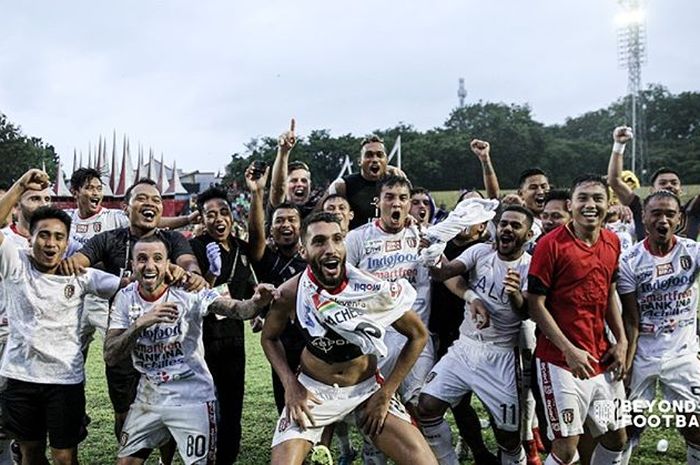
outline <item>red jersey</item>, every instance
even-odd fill
[[[611,345],[605,335],[605,317],[608,306],[610,286],[616,280],[620,243],[615,233],[602,228],[597,243],[591,246],[576,238],[569,225],[564,225],[543,236],[537,243],[528,273],[528,293],[546,295],[545,305],[562,332],[574,346],[587,351],[599,361]],[[564,355],[545,335],[538,331],[535,355],[542,360],[568,369]],[[591,363],[597,375],[605,370],[597,363]]]

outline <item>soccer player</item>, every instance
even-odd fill
[[[214,382],[205,362],[202,338],[203,320],[210,313],[230,318],[249,319],[272,300],[275,290],[273,286],[265,284],[258,285],[252,299],[244,301],[221,297],[217,291],[206,289],[193,294],[166,284],[169,266],[167,244],[160,236],[150,235],[141,238],[132,246],[132,268],[136,281],[125,288],[115,298],[105,345],[105,360],[110,366],[130,355],[132,363],[141,375],[135,402],[131,405],[121,435],[118,465],[139,465],[144,463],[152,450],[168,441],[171,434],[175,439],[179,452],[185,464],[212,464],[216,462],[216,399]]]
[[[540,391],[543,395],[552,447],[545,465],[568,464],[575,460],[578,442],[585,422],[593,435],[602,437],[592,454],[592,465],[609,464],[619,461],[626,441],[624,426],[618,417],[595,416],[594,404],[598,401],[612,401],[624,399],[624,389],[621,380],[624,376],[627,342],[615,294],[620,246],[617,236],[602,227],[608,208],[608,190],[604,180],[598,176],[585,175],[573,180],[571,205],[572,221],[542,237],[535,248],[528,275],[528,297],[530,314],[538,328],[536,352]],[[612,344],[605,336],[606,322],[617,342]]]
[[[662,388],[663,398],[669,401],[688,401],[696,407],[700,402],[700,362],[697,357],[698,347],[696,334],[697,324],[698,288],[697,277],[700,270],[700,247],[697,242],[673,234],[681,219],[682,206],[678,197],[668,190],[657,190],[644,200],[642,221],[648,236],[622,256],[618,286],[629,343],[627,354],[627,366],[631,373],[629,385],[631,401],[642,400],[650,402],[656,399],[657,382]],[[700,464],[700,429],[693,426],[679,429],[687,444],[687,464],[692,465]],[[688,416],[698,414],[686,412]]]
[[[217,464],[222,465],[232,465],[238,455],[242,428],[241,423],[245,381],[245,351],[243,322],[239,319],[224,318],[216,314],[208,314],[203,320],[202,330],[205,360],[213,378],[216,389],[218,405],[217,446]],[[190,244],[205,277],[212,286],[227,286],[230,296],[240,301],[251,296],[256,282],[248,244],[232,234],[233,220],[225,189],[211,187],[198,195],[197,206],[204,220],[205,233],[190,240]]]
[[[421,187],[411,188],[411,204],[409,214],[416,220],[419,227],[428,227],[432,222],[436,208],[434,201],[427,189]]]
[[[86,269],[80,276],[58,276],[59,265],[68,245],[70,229],[70,217],[63,211],[49,207],[40,207],[34,211],[28,224],[31,237],[31,250],[19,248],[4,235],[0,235],[0,274],[7,296],[6,304],[9,326],[9,336],[0,368],[0,376],[6,377],[6,387],[0,395],[5,430],[18,441],[25,465],[46,465],[45,444],[47,433],[54,463],[62,465],[77,465],[77,446],[80,440],[85,412],[84,375],[84,364],[79,337],[79,327],[86,294],[94,294],[107,299],[116,292],[119,286],[119,279],[98,270]],[[42,171],[33,169],[24,174],[0,200],[0,217],[7,214],[26,191],[40,192],[48,186],[48,176]]]
[[[556,228],[570,222],[571,215],[568,209],[568,205],[571,199],[570,193],[565,190],[550,190],[546,196],[544,208],[540,217],[542,221],[542,226],[543,234],[547,234]]]
[[[354,216],[354,214],[346,198],[338,194],[332,194],[325,197],[322,203],[322,211],[323,211],[335,214],[339,217],[341,224],[341,228],[346,235],[349,230],[349,225]]]
[[[323,212],[308,216],[302,227],[302,253],[309,266],[304,272],[283,284],[279,290],[282,297],[275,301],[265,321],[261,342],[266,355],[284,383],[286,404],[274,432],[271,464],[301,464],[314,443],[320,440],[324,427],[348,417],[354,418],[376,445],[398,464],[437,464],[427,444],[394,395],[401,381],[417,358],[427,339],[427,333],[419,318],[410,309],[416,293],[404,279],[394,283],[384,282],[358,270],[345,262],[346,253],[343,235],[337,216]],[[381,336],[389,324],[408,338],[392,371],[383,382],[378,378],[376,355],[387,351]],[[301,328],[305,345],[301,360],[301,372],[298,378],[286,363],[284,349],[279,339],[289,319]]]
[[[613,130],[613,147],[608,167],[607,179],[612,189],[619,199],[620,203],[627,206],[632,210],[637,240],[641,241],[646,235],[643,224],[643,214],[642,201],[622,178],[624,153],[626,144],[633,138],[632,128],[621,126]],[[696,196],[688,202],[681,212],[681,219],[676,234],[685,235],[696,241],[698,234],[698,227],[700,223],[700,196]],[[682,193],[682,185],[678,172],[669,168],[660,168],[652,174],[650,193],[660,190],[668,190],[680,197]]]
[[[523,251],[523,246],[531,234],[532,213],[523,207],[509,206],[502,210],[498,220],[495,246],[491,244],[479,244],[472,246],[455,259],[445,263],[439,268],[431,267],[431,274],[440,281],[452,278],[446,285],[457,295],[464,295],[469,313],[460,327],[460,337],[429,374],[421,392],[418,410],[423,432],[441,465],[458,464],[458,459],[451,445],[451,431],[443,416],[448,407],[457,405],[466,393],[474,392],[486,406],[495,422],[494,433],[501,452],[501,464],[525,464],[526,456],[520,440],[519,365],[518,341],[522,319],[527,316],[526,300],[526,277],[530,260],[530,255]],[[468,273],[468,279],[459,276]]]

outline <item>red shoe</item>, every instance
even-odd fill
[[[529,441],[525,441],[524,446],[526,454],[527,461],[527,465],[542,465],[541,459],[537,450],[536,441],[533,440]]]
[[[534,427],[533,429],[532,427],[533,440],[535,441],[538,452],[542,453],[546,453],[546,449],[542,441],[540,431],[538,427]]]

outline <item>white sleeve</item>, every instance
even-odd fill
[[[87,277],[86,289],[88,293],[95,295],[104,299],[110,299],[119,289],[120,281],[119,277],[113,275],[97,269],[90,268],[86,269]]]
[[[634,293],[636,292],[636,287],[635,276],[630,263],[629,255],[627,254],[621,258],[618,270],[617,291],[619,295]],[[630,250],[635,250],[634,248]]]
[[[117,224],[117,229],[120,228],[128,227],[130,225],[128,216],[125,211],[121,210],[116,210],[115,213],[115,221]]]
[[[130,327],[131,323],[129,315],[129,300],[126,289],[118,293],[112,305],[109,317],[109,330],[116,329],[127,329]]]
[[[481,248],[478,244],[469,248],[463,252],[457,257],[454,260],[461,262],[465,267],[468,272],[471,269],[476,265],[477,255],[477,250]]]
[[[21,274],[22,266],[22,262],[19,255],[19,251],[15,244],[13,244],[11,239],[5,236],[4,239],[0,245],[0,278],[4,279],[8,279],[19,276]]]
[[[206,316],[209,312],[209,306],[218,298],[222,295],[215,289],[204,289],[193,295],[195,296],[194,303],[195,303],[194,307],[202,316]]]
[[[347,263],[357,267],[362,259],[362,239],[360,230],[354,230],[350,231],[346,237],[346,259]]]

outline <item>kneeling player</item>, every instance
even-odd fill
[[[202,340],[202,324],[204,316],[210,312],[227,317],[246,319],[254,317],[260,309],[271,302],[275,288],[266,284],[259,285],[252,300],[238,301],[222,297],[214,290],[205,290],[195,293],[189,293],[182,289],[171,287],[164,281],[169,264],[167,246],[158,236],[152,235],[140,239],[133,247],[132,265],[137,281],[121,291],[115,299],[105,345],[105,360],[111,366],[130,354],[135,367],[141,374],[136,400],[130,408],[122,431],[118,465],[138,465],[144,463],[152,450],[166,443],[172,434],[185,464],[214,464],[216,447],[216,410],[214,384],[205,362]]]
[[[474,392],[488,408],[496,426],[494,432],[501,451],[502,464],[524,464],[526,459],[520,436],[520,410],[518,380],[519,363],[518,344],[521,321],[526,315],[525,286],[519,277],[527,275],[531,255],[523,251],[523,246],[531,236],[533,217],[531,211],[519,206],[507,206],[498,220],[495,247],[491,244],[478,244],[468,249],[455,259],[439,268],[432,268],[431,272],[437,280],[468,273],[468,283],[460,276],[445,283],[455,294],[464,295],[472,316],[466,317],[460,328],[460,337],[429,374],[420,396],[418,409],[424,434],[442,465],[451,465],[459,463],[451,443],[451,431],[443,416],[449,406],[458,404],[466,393]]]
[[[663,398],[669,401],[686,401],[697,409],[700,404],[700,361],[697,357],[698,348],[696,339],[698,292],[697,277],[700,270],[700,247],[697,242],[673,235],[681,219],[681,206],[679,198],[669,191],[659,190],[645,199],[642,219],[648,236],[624,254],[620,264],[619,292],[623,308],[623,316],[630,343],[627,361],[631,371],[629,400],[644,400],[650,402],[656,399],[657,381],[663,389]],[[700,464],[700,432],[696,416],[694,426],[679,428],[687,444],[687,464]],[[675,412],[689,420],[692,412]]]

